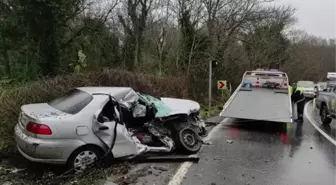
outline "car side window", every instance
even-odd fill
[[[110,101],[108,101],[103,108],[100,114],[99,115],[98,121],[102,122],[106,122],[107,121],[103,119],[105,118],[103,117],[108,118],[109,122],[110,121],[114,119],[114,106],[112,102]]]

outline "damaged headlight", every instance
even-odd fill
[[[198,117],[200,113],[201,112],[197,109],[194,109],[190,111],[192,112],[190,116],[193,117]]]

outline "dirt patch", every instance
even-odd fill
[[[29,162],[19,156],[17,156],[10,159],[2,159],[0,167],[0,184],[17,185],[83,185],[104,184],[107,177],[124,175],[131,169],[133,165],[127,162],[119,162],[111,165],[107,167],[99,166],[94,167],[80,174],[64,174],[65,170],[64,166],[47,165]],[[15,158],[16,162],[10,161]],[[21,161],[21,165],[19,164]]]

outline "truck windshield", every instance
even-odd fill
[[[71,114],[76,114],[79,112],[92,101],[93,97],[93,96],[81,90],[77,89],[72,89],[74,90],[71,90],[62,96],[55,99],[49,102],[48,104],[52,107],[66,113]]]
[[[297,84],[298,87],[314,87],[314,82],[310,81],[299,81]]]

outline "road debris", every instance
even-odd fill
[[[154,166],[153,168],[157,170],[164,171],[168,171],[168,168],[167,167],[159,166]]]
[[[233,140],[226,140],[227,143],[232,144],[233,142]]]
[[[201,139],[202,144],[207,145],[211,145],[213,143],[210,141],[206,141],[205,139]]]
[[[7,172],[5,173],[10,173],[14,174],[20,172],[20,171],[24,171],[25,169],[11,168],[7,168],[0,166],[0,171]]]

